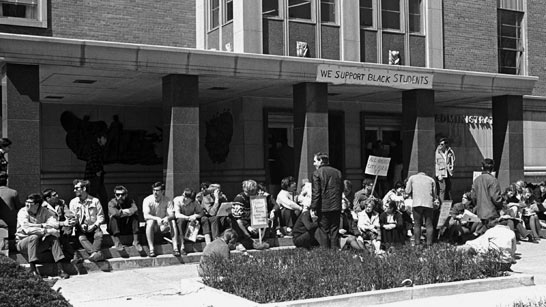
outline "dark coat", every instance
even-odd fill
[[[476,212],[479,218],[483,220],[492,217],[500,217],[498,212],[502,207],[502,198],[498,180],[489,173],[484,173],[475,179],[472,188],[471,195],[472,201],[475,206]]]
[[[394,220],[396,223],[396,228],[389,230],[383,228],[383,225],[387,224],[387,211],[380,214],[379,220],[381,227],[381,240],[383,243],[394,244],[400,244],[404,243],[405,238],[404,237],[404,224],[402,216],[400,212],[396,211],[394,214]]]
[[[332,167],[326,165],[320,167],[313,173],[312,182],[312,199],[310,208],[318,211],[316,212],[328,212],[341,211],[341,204],[343,188],[343,183],[341,173],[340,171]]]

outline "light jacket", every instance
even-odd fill
[[[441,180],[445,178],[453,176],[454,163],[455,159],[455,155],[452,149],[448,148],[445,153],[440,152],[440,147],[436,148],[435,159],[436,160],[435,167],[435,174],[438,179]]]

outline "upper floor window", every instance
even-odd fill
[[[412,33],[422,33],[422,0],[409,0],[409,10],[408,14],[409,24],[409,32]]]
[[[279,7],[279,0],[262,0],[262,12],[263,16],[272,17],[278,17],[280,16]]]
[[[225,7],[225,14],[224,23],[226,23],[232,20],[233,20],[233,0],[226,0]]]
[[[210,0],[210,14],[209,25],[210,29],[213,29],[219,26],[220,16],[220,0]]]
[[[363,27],[373,27],[374,25],[374,18],[373,1],[371,0],[361,0],[359,1],[360,11],[360,25]]]
[[[498,12],[498,35],[499,57],[499,73],[514,74],[521,74],[523,66],[523,51],[524,53],[522,34],[522,21],[524,14],[523,12],[499,9]]]
[[[336,3],[335,5],[336,0],[321,0],[321,22],[326,23],[336,23]]]
[[[0,24],[3,24],[19,26],[37,27],[46,28],[47,26],[47,0],[0,0]]]
[[[289,18],[301,19],[312,20],[312,5],[311,0],[289,0],[288,7],[288,14]]]
[[[383,29],[401,30],[401,11],[400,0],[381,0],[381,9],[382,25]]]

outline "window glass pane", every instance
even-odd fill
[[[336,22],[335,15],[335,0],[321,0],[321,22],[330,22],[334,23]]]
[[[499,73],[518,74],[521,72],[521,59],[524,51],[522,47],[521,28],[521,21],[523,17],[523,13],[521,12],[505,10],[499,10],[498,19],[498,27],[499,31],[498,35],[499,55]]]
[[[412,33],[421,33],[421,5],[422,1],[420,0],[409,0],[409,32]]]
[[[289,0],[289,17],[291,18],[306,19],[311,20],[311,0]]]
[[[381,0],[382,8],[382,27],[385,29],[389,29],[400,30],[400,0]]]
[[[228,22],[232,20],[233,20],[233,1],[231,0],[227,0],[226,3],[226,20],[224,21]]]
[[[219,24],[219,0],[211,0],[210,3],[211,12],[210,19],[210,27],[211,29],[217,27]]]
[[[279,16],[279,4],[278,0],[262,0],[262,11],[264,16],[268,16],[275,17]]]
[[[360,0],[360,25],[363,27],[373,27],[373,7],[372,0]]]
[[[25,18],[26,16],[27,7],[25,5],[7,4],[2,4],[2,16],[5,17],[12,17]]]

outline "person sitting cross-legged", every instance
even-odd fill
[[[61,261],[65,258],[59,239],[59,223],[56,218],[56,214],[52,211],[42,205],[42,197],[38,194],[34,193],[27,196],[25,206],[19,210],[17,217],[16,245],[18,251],[28,256],[28,261],[30,264],[30,269],[33,274],[39,275],[35,265],[43,260],[47,256],[52,256],[57,266],[59,276],[64,279],[70,276],[62,269]]]
[[[187,229],[190,225],[202,227],[204,232],[208,235],[210,241],[210,228],[208,220],[204,215],[203,207],[195,200],[196,194],[192,189],[185,188],[181,196],[177,196],[173,200],[174,215],[176,219],[177,230],[178,236],[173,240],[181,240],[180,251],[173,251],[174,256],[186,255],[186,251],[184,249],[184,239]]]
[[[226,260],[230,258],[230,250],[234,250],[237,243],[237,233],[232,229],[227,229],[220,236],[205,247],[202,253],[198,269],[199,276],[203,276],[203,272],[206,268],[207,262],[207,258],[212,257],[220,257]]]
[[[175,238],[177,234],[174,229],[172,231],[170,223],[174,218],[173,207],[171,200],[164,195],[165,189],[165,185],[161,182],[155,182],[152,186],[153,194],[146,197],[143,201],[142,209],[143,211],[143,216],[146,221],[146,236],[149,248],[149,257],[156,257],[154,245],[154,237],[157,232],[164,234],[171,232],[173,248],[173,254],[178,253],[178,243]]]
[[[103,234],[100,225],[104,223],[104,213],[100,201],[96,198],[88,194],[89,184],[88,180],[75,179],[73,183],[76,197],[71,200],[69,205],[70,209],[74,214],[77,222],[76,227],[76,234],[82,247],[91,255],[87,258],[91,261],[99,261],[103,259],[103,256],[100,250],[102,242]]]
[[[119,185],[114,188],[114,193],[115,197],[108,203],[109,225],[109,230],[112,235],[112,239],[115,247],[118,251],[124,250],[124,246],[121,243],[119,238],[120,234],[125,234],[129,233],[133,235],[133,244],[138,252],[142,252],[142,247],[139,242],[139,223],[137,211],[138,210],[134,199],[128,197],[128,189],[122,185]]]

